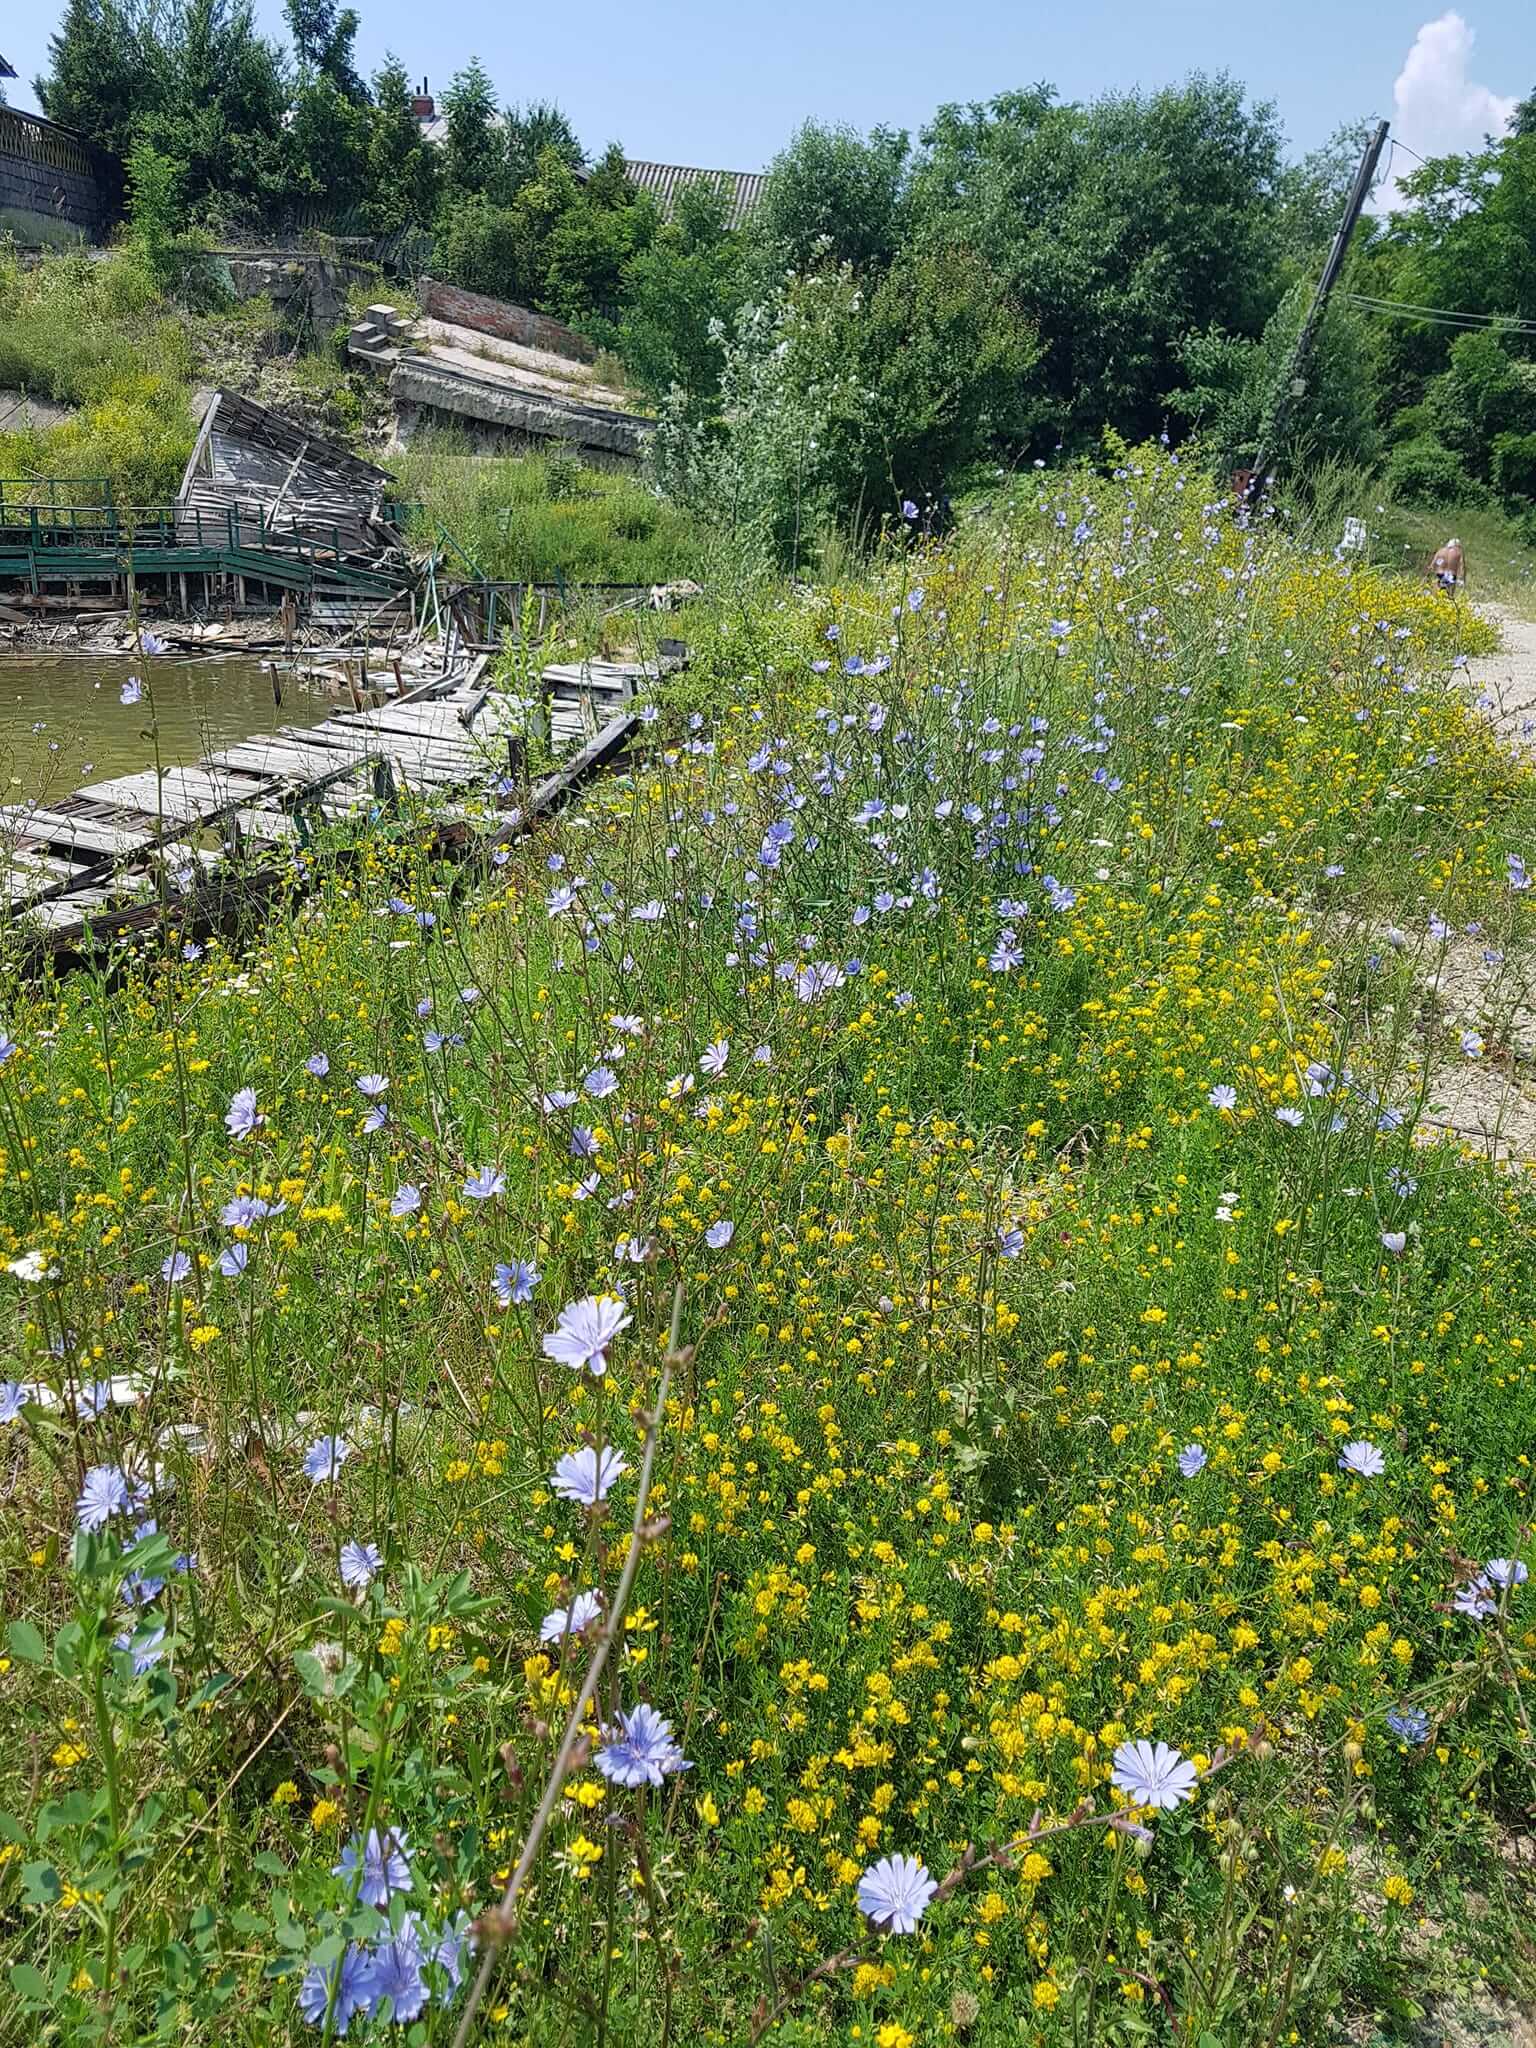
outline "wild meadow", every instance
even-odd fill
[[[831,2045],[1196,2043],[1198,2048],[1407,2039],[1431,2000],[1472,1982],[1529,1992],[1536,1590],[1527,1584],[1536,1417],[1536,1254],[1524,1168],[1454,1129],[1467,1075],[1503,1073],[1536,892],[1536,784],[1495,739],[1461,671],[1492,635],[1466,609],[1236,520],[1208,479],[1154,448],[1031,484],[1007,514],[833,587],[762,585],[690,615],[694,663],[650,705],[640,747],[559,819],[515,837],[516,789],[487,790],[481,866],[448,865],[426,812],[296,858],[293,891],[264,928],[48,981],[6,968],[0,1044],[0,1555],[10,1644],[0,1675],[0,2036],[23,2042]],[[1451,956],[1479,988],[1477,1018],[1446,1021],[1425,990]]]

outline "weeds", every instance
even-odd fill
[[[1207,480],[1152,450],[1105,478],[1037,479],[1007,518],[829,590],[769,588],[697,615],[695,665],[657,704],[644,751],[563,819],[502,850],[477,889],[434,854],[435,820],[403,816],[337,864],[304,848],[292,900],[247,954],[188,943],[51,988],[9,975],[0,1048],[0,1233],[8,1352],[0,1529],[12,1661],[0,1680],[0,1940],[24,2038],[600,2042],[1256,2044],[1409,2030],[1426,1977],[1425,1915],[1477,1871],[1496,1970],[1513,1976],[1529,1881],[1501,1857],[1530,1804],[1533,1261],[1526,1177],[1436,1138],[1432,1112],[1448,1076],[1491,1055],[1425,1022],[1419,990],[1449,932],[1489,955],[1489,1008],[1530,941],[1536,803],[1460,687],[1456,662],[1487,630],[1417,590],[1238,526]]]

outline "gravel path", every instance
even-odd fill
[[[1438,1059],[1435,1091],[1423,1124],[1491,1157],[1536,1167],[1536,957],[1508,957],[1495,969],[1486,965],[1479,942],[1459,936],[1450,939],[1425,985],[1425,1007],[1419,1026],[1427,1038],[1441,1038],[1467,1030],[1476,1031],[1488,1045],[1482,1060]],[[1467,674],[1477,695],[1492,700],[1488,716],[1512,748],[1536,758],[1536,623],[1493,603],[1478,608],[1498,625],[1504,643],[1496,653],[1472,660]]]
[[[1522,730],[1527,720],[1536,721],[1536,622],[1491,603],[1478,609],[1497,623],[1503,638],[1503,647],[1493,655],[1476,659],[1469,668],[1478,689],[1492,696],[1496,706],[1493,716],[1498,727],[1513,743],[1529,745],[1536,740],[1536,724],[1528,731]]]

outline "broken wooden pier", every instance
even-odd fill
[[[74,950],[90,924],[100,933],[156,919],[163,890],[185,926],[184,906],[242,854],[291,853],[321,821],[367,823],[410,794],[438,802],[449,848],[467,849],[471,836],[459,797],[522,776],[523,744],[509,697],[488,687],[482,656],[466,669],[433,681],[377,708],[337,713],[315,727],[287,727],[227,745],[194,765],[153,768],[86,786],[55,800],[0,807],[0,864],[9,912],[54,952]],[[518,821],[529,823],[622,749],[640,723],[636,692],[685,659],[676,642],[652,663],[591,661],[552,665],[544,670],[542,722],[558,765],[519,805]]]

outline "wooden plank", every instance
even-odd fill
[[[283,811],[252,808],[244,808],[232,814],[234,823],[244,835],[263,842],[276,843],[292,841],[299,837],[298,827],[292,817]]]
[[[340,760],[351,759],[361,766],[373,761],[388,760],[394,768],[415,778],[451,787],[469,779],[465,764],[457,764],[435,757],[431,746],[413,745],[408,739],[381,735],[367,736],[336,731],[332,721],[323,726],[310,729],[307,737],[337,765]]]
[[[28,811],[0,810],[0,832],[24,841],[55,846],[76,847],[95,854],[118,854],[141,849],[149,843],[151,833],[129,826],[120,826],[43,809]]]
[[[158,779],[153,771],[117,777],[78,791],[79,796],[137,811],[148,817],[189,824],[241,797],[258,793],[263,777],[228,773],[219,778],[200,769],[171,767]]]
[[[316,767],[314,755],[270,736],[258,736],[252,739],[232,745],[219,755],[210,758],[210,766],[237,769],[242,772],[291,783],[323,770]]]

